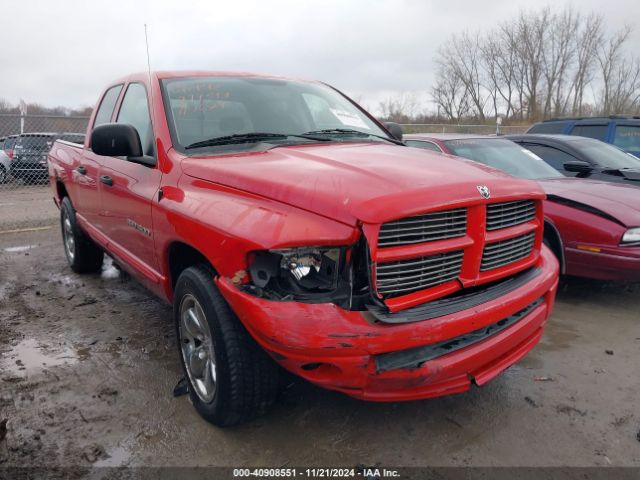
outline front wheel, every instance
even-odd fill
[[[247,332],[232,311],[214,284],[212,271],[205,265],[187,268],[178,278],[174,298],[174,315],[180,352],[180,359],[188,382],[191,401],[200,415],[208,421],[218,426],[232,426],[248,420],[265,412],[275,400],[278,390],[278,368]]]
[[[60,216],[63,244],[67,260],[72,270],[77,273],[82,273],[97,272],[101,270],[104,256],[103,252],[78,226],[76,219],[75,211],[68,197],[64,197],[61,202]]]

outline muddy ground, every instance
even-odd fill
[[[595,466],[640,466],[640,287],[573,280],[562,282],[555,312],[541,344],[521,362],[484,387],[463,394],[428,401],[382,404],[365,403],[297,381],[288,387],[269,415],[237,428],[222,431],[200,420],[186,397],[173,398],[172,390],[181,377],[170,308],[107,265],[101,275],[78,276],[66,266],[57,223],[57,212],[46,189],[31,189],[27,192],[0,190],[0,420],[7,419],[6,439],[0,441],[0,465],[59,466],[119,465],[136,466],[195,465],[256,466],[354,466],[361,463],[403,466]]]

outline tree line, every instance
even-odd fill
[[[452,35],[439,49],[436,60],[437,69],[431,95],[440,112],[448,119],[454,121],[467,118],[482,122],[489,118],[501,116],[507,120],[532,122],[551,117],[623,114],[640,114],[640,58],[627,50],[633,27],[627,26],[615,32],[607,31],[603,16],[595,13],[584,14],[571,7],[556,11],[547,7],[536,11],[521,11],[517,16],[486,31],[466,32]]]
[[[27,111],[27,115],[39,115],[62,116],[68,117],[75,116],[87,117],[91,115],[92,111],[92,107],[73,108],[69,108],[61,106],[55,107],[46,107],[37,103],[26,103]],[[0,99],[0,114],[20,115],[20,110],[19,105],[13,104],[3,99]]]

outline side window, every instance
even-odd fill
[[[408,146],[434,151],[442,154],[442,150],[435,144],[431,142],[426,141],[410,140],[406,140],[405,142]]]
[[[118,85],[109,89],[104,95],[97,112],[94,123],[94,127],[110,122],[112,114],[114,110],[116,102],[122,89],[123,85]]]
[[[596,125],[576,125],[573,129],[570,134],[573,136],[579,136],[591,138],[598,140],[604,141],[606,137],[608,126],[607,124],[600,124]]]
[[[145,87],[141,84],[137,83],[133,83],[128,86],[121,104],[117,119],[117,123],[124,123],[129,124],[136,128],[143,148],[143,152],[147,155],[153,155],[153,137],[149,109],[147,95]]]
[[[567,153],[555,148],[543,145],[533,144],[523,144],[523,146],[541,158],[547,163],[559,171],[564,172],[564,163],[578,160],[577,158]]]
[[[613,142],[616,146],[627,152],[634,153],[637,157],[640,153],[640,125],[617,125]]]

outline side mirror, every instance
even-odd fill
[[[403,132],[401,127],[398,123],[392,122],[384,122],[385,126],[392,135],[392,136],[401,141],[403,138]]]
[[[588,163],[583,161],[579,161],[575,160],[577,161],[572,161],[564,163],[563,166],[566,171],[574,173],[590,173],[594,168]]]
[[[98,155],[117,157],[122,156],[127,157],[127,160],[149,166],[154,166],[156,163],[155,157],[144,155],[138,132],[132,125],[126,124],[110,123],[95,127],[91,134],[91,147],[93,152]]]
[[[91,135],[91,146],[94,153],[103,156],[131,156],[135,157],[142,156],[142,147],[137,130],[133,126],[126,124],[119,124],[113,123],[111,124],[106,124],[95,127]]]

